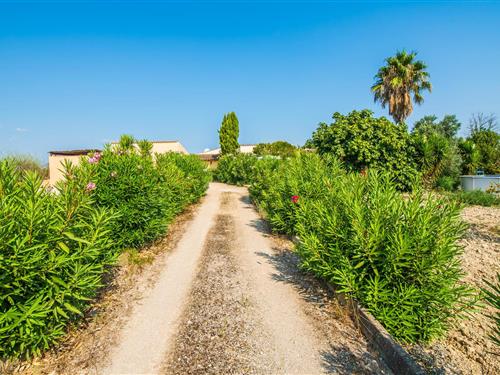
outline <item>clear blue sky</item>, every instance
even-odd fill
[[[299,2],[247,2],[89,1],[0,1],[0,153],[30,153],[45,161],[49,150],[98,147],[126,132],[141,138],[165,140],[178,139],[193,153],[218,144],[217,130],[224,112],[235,111],[240,119],[240,144],[283,139],[295,144],[303,144],[320,121],[329,121],[333,112],[369,108],[379,115],[387,115],[373,100],[370,90],[374,75],[385,58],[400,49],[415,50],[428,65],[434,90],[408,120],[409,124],[426,114],[456,114],[465,125],[473,112],[500,113],[500,2],[415,2]]]

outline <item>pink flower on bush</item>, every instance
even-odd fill
[[[297,195],[293,195],[291,198],[292,203],[297,204],[299,200],[299,196]]]
[[[101,158],[101,154],[97,152],[93,155],[93,156],[88,159],[89,163],[93,164],[97,164],[100,160]]]
[[[95,190],[96,186],[97,185],[93,182],[89,182],[86,186],[86,191],[91,191]]]

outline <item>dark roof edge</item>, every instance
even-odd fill
[[[58,151],[49,151],[49,154],[52,155],[65,155],[69,156],[86,155],[90,153],[97,152],[101,152],[101,150],[99,149],[84,149],[80,150],[76,150]]]

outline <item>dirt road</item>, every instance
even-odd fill
[[[165,254],[159,274],[154,283],[142,291],[142,298],[135,302],[112,347],[103,349],[107,354],[103,360],[85,369],[83,373],[114,374],[207,374],[251,374],[388,373],[378,357],[370,351],[363,337],[353,326],[351,321],[316,280],[300,271],[297,258],[289,249],[290,243],[270,235],[265,224],[250,202],[247,189],[212,182],[205,198],[192,219],[186,226],[182,237],[173,250]]]

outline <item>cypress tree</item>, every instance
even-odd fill
[[[236,154],[239,150],[239,145],[238,141],[239,133],[239,122],[237,116],[233,111],[229,113],[224,115],[221,126],[219,132],[219,136],[221,151],[221,155],[232,154]]]

